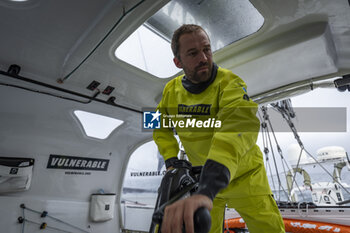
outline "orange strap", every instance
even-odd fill
[[[286,232],[295,233],[321,233],[325,232],[329,233],[333,232],[342,233],[350,233],[350,226],[328,223],[312,221],[301,220],[293,219],[283,219],[285,226],[285,228]],[[243,219],[241,218],[235,218],[233,219],[229,219],[225,220],[225,227],[232,228],[246,228],[246,226]]]

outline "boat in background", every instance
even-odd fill
[[[282,166],[285,171],[269,177],[270,186],[274,188],[273,194],[283,218],[287,232],[295,233],[334,232],[350,232],[350,188],[349,184],[342,180],[342,168],[348,168],[343,172],[350,176],[350,159],[348,154],[343,147],[335,146],[324,147],[317,150],[316,156],[314,156],[305,149],[306,145],[304,145],[296,129],[293,119],[296,115],[291,104],[290,100],[284,100],[279,103],[271,105],[278,110],[291,129],[291,133],[293,133],[297,143],[290,145],[287,149],[287,154],[285,157],[276,137],[266,108],[261,108],[264,115],[262,125],[263,137],[268,141],[264,149],[267,169],[271,169],[269,162],[269,152],[272,152],[273,160],[277,161],[272,146],[272,138],[274,138],[274,144],[281,160],[280,166]],[[234,209],[226,208],[225,223],[226,229],[235,232],[248,232],[244,221]],[[276,167],[272,170],[280,171],[281,168]],[[273,134],[271,137],[265,134]]]
[[[305,153],[300,153],[300,147],[296,144],[291,146],[287,157],[292,168],[285,176],[286,181],[284,184],[289,194],[284,196],[288,200],[278,201],[277,203],[285,223],[287,232],[297,233],[302,232],[308,233],[321,232],[350,232],[350,203],[349,199],[350,195],[350,186],[345,182],[341,182],[341,172],[344,167],[348,168],[345,173],[350,171],[349,160],[347,153],[343,147],[331,146],[322,148],[317,151],[317,161],[310,157]],[[238,229],[247,229],[244,221],[234,209],[227,208],[225,217],[226,217],[225,227],[233,232],[242,232]],[[312,171],[320,164],[329,171],[329,168],[334,168],[333,173],[331,177],[332,181],[316,182],[312,182],[313,175],[319,175],[323,173]],[[276,199],[286,191],[284,190],[274,191]],[[299,182],[293,181],[295,173],[300,173]],[[296,183],[303,183],[303,186],[296,185]],[[322,175],[323,179],[328,176]]]

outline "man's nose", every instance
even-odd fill
[[[206,52],[201,52],[199,57],[199,61],[202,62],[207,62],[208,60],[208,58],[206,54],[204,53]]]

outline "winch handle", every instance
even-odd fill
[[[194,232],[197,233],[207,233],[210,231],[211,225],[211,218],[210,213],[208,209],[204,207],[200,207],[199,210],[198,208],[194,214]]]

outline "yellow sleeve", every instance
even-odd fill
[[[255,147],[260,126],[260,122],[256,115],[258,105],[251,100],[249,98],[246,92],[246,85],[240,78],[236,77],[234,81],[230,82],[224,87],[220,93],[219,102],[219,110],[216,118],[221,121],[222,127],[216,130],[213,136],[212,142],[207,159],[210,159],[222,164],[228,168],[230,172],[230,181],[234,178],[241,159],[254,145]]]
[[[153,134],[153,138],[158,147],[159,153],[163,156],[164,160],[165,161],[170,158],[177,157],[179,150],[179,146],[174,134],[173,130],[171,128],[161,129],[163,128],[159,129],[154,129]],[[168,89],[169,88],[165,87],[163,92],[163,96],[157,108],[162,114],[168,114],[166,110],[167,104],[167,93]],[[161,118],[162,120],[162,115]]]

